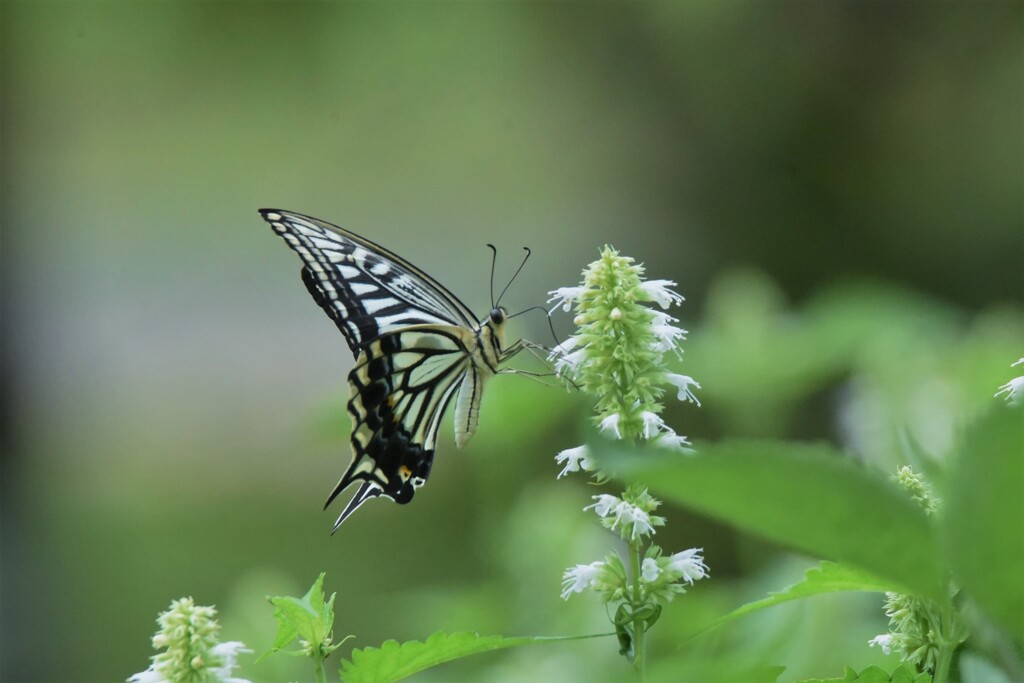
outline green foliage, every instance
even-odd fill
[[[348,660],[343,660],[340,673],[343,683],[390,683],[398,681],[430,668],[458,659],[481,653],[533,644],[582,639],[595,636],[561,637],[523,637],[507,638],[500,636],[483,636],[467,632],[450,633],[438,632],[431,635],[425,642],[415,641],[400,643],[394,640],[385,641],[379,648],[371,647],[353,650]]]
[[[848,667],[843,678],[818,679],[804,679],[797,683],[848,683],[852,682],[863,683],[931,683],[932,679],[928,674],[918,673],[912,666],[905,664],[899,667],[890,675],[880,668],[875,666],[868,667],[859,673]]]
[[[827,593],[849,591],[885,592],[891,588],[891,584],[859,569],[827,561],[807,570],[803,579],[780,591],[770,593],[768,597],[748,603],[716,620],[703,629],[701,633],[757,611],[791,601]]]
[[[687,367],[694,368],[702,383],[701,400],[731,434],[751,436],[786,436],[807,397],[845,382],[844,411],[861,419],[846,422],[848,440],[860,445],[861,454],[888,469],[904,463],[892,458],[908,434],[933,455],[943,455],[954,427],[989,406],[994,388],[1006,381],[1007,365],[1020,355],[1019,345],[1024,325],[1018,309],[992,309],[967,324],[961,311],[897,286],[866,282],[851,282],[814,291],[805,305],[798,308],[789,306],[779,287],[762,272],[746,270],[723,274],[709,292],[707,320],[694,331],[687,346]],[[912,462],[913,466],[939,483],[925,463]]]
[[[723,657],[712,666],[699,667],[695,669],[688,668],[685,675],[681,675],[678,663],[668,662],[661,662],[659,666],[653,666],[648,679],[650,683],[679,683],[683,681],[698,681],[702,683],[777,683],[787,668],[782,666],[752,665],[738,663]],[[609,677],[609,681],[621,682]]]
[[[947,495],[949,508],[943,516],[949,555],[958,581],[965,593],[976,600],[984,610],[1011,631],[1019,642],[1024,642],[1024,581],[1021,574],[1021,561],[1024,555],[1024,411],[1018,408],[999,405],[969,428],[958,449]]]
[[[332,594],[328,600],[324,601],[323,586],[325,574],[321,573],[307,593],[301,598],[286,596],[267,596],[268,601],[275,607],[274,616],[279,626],[271,650],[260,657],[261,660],[271,654],[280,651],[298,639],[303,642],[303,650],[287,652],[288,654],[314,656],[322,659],[335,650],[341,643],[332,644],[333,606],[336,594]]]
[[[942,574],[937,537],[924,512],[886,478],[860,467],[827,445],[732,440],[698,446],[698,457],[661,453],[594,438],[591,447],[601,465],[617,468],[617,476],[650,482],[652,490],[663,498],[690,507],[734,525],[746,531],[820,557],[834,559],[861,568],[920,594],[943,598]]]

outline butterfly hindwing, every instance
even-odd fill
[[[335,528],[365,500],[382,494],[399,503],[406,504],[429,477],[440,419],[470,364],[467,347],[474,343],[473,333],[463,328],[444,325],[419,325],[385,335],[365,346],[349,376],[351,391],[348,409],[353,421],[352,443],[353,460],[329,498],[327,504],[354,481],[363,481],[362,486],[336,522]]]

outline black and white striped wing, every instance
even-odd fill
[[[353,482],[361,481],[361,486],[336,521],[335,529],[366,500],[383,495],[401,504],[408,503],[429,477],[433,459],[437,433],[446,408],[467,372],[473,372],[468,350],[476,342],[473,333],[463,327],[443,325],[419,325],[386,334],[366,345],[349,376],[351,394],[348,409],[353,421],[352,443],[354,459],[328,499],[327,504]]]
[[[310,293],[343,333],[354,355],[358,356],[361,348],[371,340],[412,325],[448,325],[475,328],[472,313],[465,305],[427,274],[401,257],[373,242],[339,227],[318,219],[278,209],[260,209],[261,215],[299,256],[303,262],[302,279]]]
[[[328,506],[340,492],[356,481],[362,483],[335,523],[335,529],[367,499],[384,496],[404,505],[429,477],[439,425],[446,408],[466,376],[477,377],[470,354],[477,341],[472,314],[467,307],[428,275],[389,250],[339,227],[311,217],[274,209],[263,209],[260,213],[303,261],[302,278],[308,290],[343,333],[357,360],[349,376],[351,392],[348,408],[353,420],[353,460],[327,500]],[[480,400],[474,384],[473,398]]]

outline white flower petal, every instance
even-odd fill
[[[667,448],[679,448],[685,453],[691,454],[695,453],[694,449],[686,436],[677,434],[670,429],[666,429],[656,441],[657,445]]]
[[[709,575],[709,571],[700,553],[703,548],[693,548],[673,554],[670,558],[665,570],[678,574],[683,581],[692,584],[697,580],[701,580]]]
[[[617,509],[623,503],[617,497],[607,494],[600,494],[591,498],[599,502],[584,507],[584,510],[594,509],[595,513],[602,518],[607,517],[612,511]]]
[[[227,641],[229,642],[219,643],[212,648],[212,652],[216,655],[224,658],[227,666],[234,668],[237,664],[238,655],[242,653],[253,653],[253,650],[246,647],[245,644],[239,641]]]
[[[223,683],[251,683],[245,679],[241,679],[232,677],[232,670],[237,667],[237,658],[240,653],[251,653],[254,651],[245,647],[244,643],[237,641],[229,641],[224,643],[220,643],[214,646],[211,651],[215,655],[224,659],[224,665],[217,667],[210,667],[210,669],[219,680]]]
[[[620,419],[620,415],[616,413],[601,420],[599,427],[602,432],[609,432],[614,435],[616,439],[621,439],[622,437],[618,427]]]
[[[650,310],[651,315],[653,316],[652,325],[670,325],[679,321],[678,319],[662,311]]]
[[[165,678],[164,675],[154,670],[153,665],[150,668],[142,672],[136,673],[126,680],[130,683],[173,683]]]
[[[868,641],[870,646],[879,646],[886,655],[892,654],[892,644],[893,634],[882,634]]]
[[[646,582],[651,583],[657,579],[661,571],[656,562],[653,558],[645,558],[641,566],[641,575]]]
[[[565,341],[560,343],[553,348],[548,356],[549,360],[554,360],[559,356],[567,355],[571,351],[576,348],[579,342],[579,338],[575,336],[570,336]]]
[[[576,565],[575,567],[567,569],[563,574],[562,590],[561,597],[566,600],[574,593],[580,593],[592,586],[595,580],[604,564],[602,561],[598,561],[587,565]]]
[[[678,356],[678,343],[686,339],[686,331],[671,325],[656,325],[651,326],[652,331],[658,339],[655,345],[655,350],[664,352],[665,351],[676,350]]]
[[[690,401],[700,406],[700,402],[693,393],[692,388],[701,389],[700,384],[691,377],[684,375],[672,373],[667,373],[666,378],[669,382],[676,386],[678,390],[677,399],[683,401]]]
[[[653,412],[645,411],[640,414],[643,421],[643,434],[645,439],[651,439],[659,435],[662,431],[667,428],[662,418]]]
[[[994,396],[997,397],[1005,393],[1007,401],[1013,404],[1019,403],[1024,396],[1024,375],[1013,379],[1001,386],[999,390]]]
[[[555,371],[561,373],[567,372],[571,374],[576,373],[580,364],[585,360],[587,349],[583,347],[559,358],[555,362]]]
[[[641,536],[653,534],[654,530],[649,514],[637,507],[631,507],[630,514],[630,520],[632,527],[630,537],[634,541]]]
[[[641,283],[640,288],[651,300],[659,304],[663,309],[667,308],[671,305],[681,303],[684,297],[668,288],[676,286],[676,282],[669,280],[650,280]]]
[[[581,470],[588,471],[592,470],[593,464],[587,456],[587,447],[585,445],[561,451],[555,458],[557,464],[565,463],[565,467],[556,478],[561,478],[570,472],[576,472]]]
[[[550,291],[551,298],[547,301],[556,305],[552,308],[552,312],[556,308],[561,305],[565,312],[570,311],[572,304],[578,300],[581,295],[585,292],[585,288],[581,286],[565,287]]]

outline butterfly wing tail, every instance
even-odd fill
[[[372,482],[364,482],[357,491],[338,518],[335,523],[331,533],[335,533],[344,521],[353,513],[365,502],[370,499],[380,496],[383,492],[381,488],[376,484]]]

